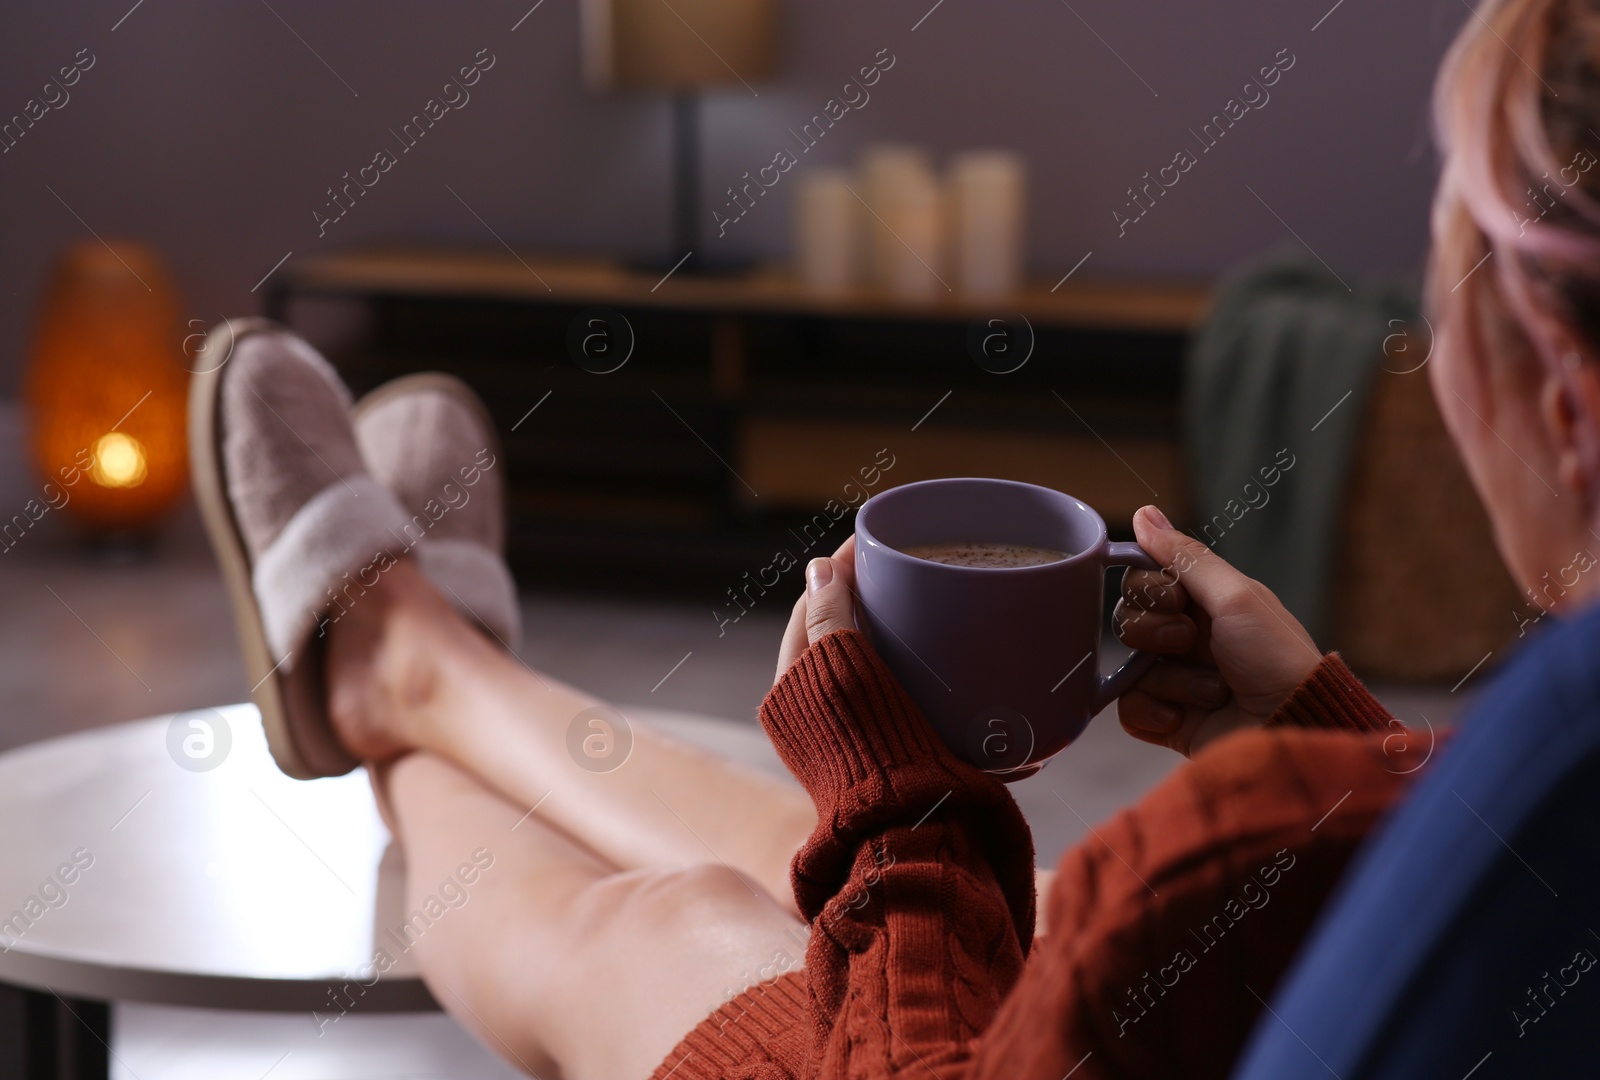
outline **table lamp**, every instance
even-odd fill
[[[670,93],[673,101],[672,249],[667,267],[693,252],[678,271],[707,272],[717,265],[702,248],[699,237],[700,94],[706,89],[733,85],[754,94],[752,83],[769,75],[775,67],[777,0],[583,0],[581,11],[585,76],[595,89],[641,90]]]

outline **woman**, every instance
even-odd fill
[[[1138,540],[1168,571],[1129,575],[1118,619],[1126,642],[1167,655],[1118,706],[1124,728],[1194,759],[1066,857],[1045,898],[1048,932],[1035,935],[1035,878],[1027,829],[1003,786],[949,754],[853,626],[851,545],[809,566],[760,718],[803,793],[640,729],[625,767],[601,774],[575,767],[567,732],[598,700],[523,666],[513,655],[515,597],[496,557],[499,521],[491,432],[459,391],[438,380],[397,384],[355,408],[322,360],[288,335],[258,326],[237,336],[194,392],[196,482],[234,595],[275,752],[288,771],[311,776],[366,760],[407,862],[408,907],[423,911],[441,880],[471,877],[466,906],[424,919],[413,943],[434,996],[487,1043],[530,1072],[579,1078],[855,1075],[969,1077],[1224,1076],[1354,849],[1408,786],[1428,755],[1272,597],[1148,506],[1134,518]],[[1570,0],[1509,0],[1468,21],[1440,95],[1450,144],[1433,281],[1441,334],[1431,373],[1447,420],[1492,515],[1507,563],[1530,588],[1589,544],[1600,508],[1600,383],[1581,279],[1508,256],[1454,290],[1486,245],[1523,238],[1484,190],[1513,191],[1572,152],[1597,75],[1555,30],[1588,44],[1600,18]],[[1528,232],[1541,256],[1590,258],[1600,218],[1580,181]],[[1561,101],[1498,92],[1524,60],[1562,90]],[[1521,56],[1500,56],[1487,27],[1520,33]],[[1595,587],[1593,575],[1551,602],[1577,607]]]
[[[1600,958],[1600,860],[1595,859],[1594,821],[1600,817],[1600,606],[1600,375],[1600,169],[1600,13],[1590,1],[1536,0],[1493,4],[1468,21],[1439,79],[1435,101],[1446,159],[1435,205],[1431,300],[1440,334],[1431,375],[1438,403],[1493,521],[1502,554],[1539,614],[1520,623],[1533,641],[1498,673],[1443,756],[1363,856],[1302,958],[1296,976],[1255,1034],[1242,1079],[1333,1073],[1349,1078],[1570,1076],[1594,1074],[1600,994],[1592,970]]]

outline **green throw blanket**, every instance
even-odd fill
[[[1194,478],[1193,532],[1239,569],[1269,586],[1319,641],[1327,628],[1327,587],[1350,454],[1363,429],[1367,393],[1373,376],[1385,368],[1397,372],[1420,367],[1431,345],[1426,331],[1414,329],[1418,310],[1414,292],[1396,287],[1348,287],[1319,265],[1277,258],[1245,268],[1222,283],[1207,323],[1193,341],[1186,360],[1184,410],[1189,465]]]

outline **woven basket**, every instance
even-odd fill
[[[1353,453],[1330,588],[1330,642],[1356,671],[1370,678],[1457,680],[1516,635],[1516,614],[1529,608],[1505,568],[1493,541],[1490,524],[1439,417],[1424,370],[1402,374],[1379,370],[1369,396],[1365,430]]]

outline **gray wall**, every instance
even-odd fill
[[[0,117],[15,113],[82,47],[97,57],[63,108],[46,115],[0,162],[0,395],[15,392],[35,298],[54,252],[89,232],[151,240],[174,266],[191,316],[207,320],[257,309],[250,288],[289,250],[296,259],[362,240],[409,238],[476,244],[495,242],[446,185],[510,243],[553,250],[646,253],[666,245],[668,128],[662,101],[588,96],[578,78],[576,0],[547,0],[513,32],[532,0],[459,3],[146,0],[113,31],[133,1],[32,2],[0,10]],[[1332,0],[1073,0],[945,0],[913,31],[932,0],[788,0],[782,78],[718,96],[707,109],[706,224],[713,193],[764,163],[880,47],[898,63],[799,167],[848,162],[871,140],[918,141],[941,155],[967,146],[1004,145],[1025,151],[1032,166],[1030,261],[1037,272],[1059,274],[1093,251],[1081,274],[1208,275],[1295,232],[1340,272],[1415,271],[1425,251],[1427,202],[1435,168],[1425,109],[1433,70],[1466,10],[1455,0],[1346,0],[1313,32]],[[332,182],[393,143],[390,134],[482,47],[497,57],[463,109],[448,115],[322,238],[313,220]],[[1262,109],[1250,113],[1122,238],[1112,222],[1129,185],[1197,145],[1191,136],[1284,47],[1297,58]],[[731,254],[784,254],[793,183],[781,183],[720,244]]]

